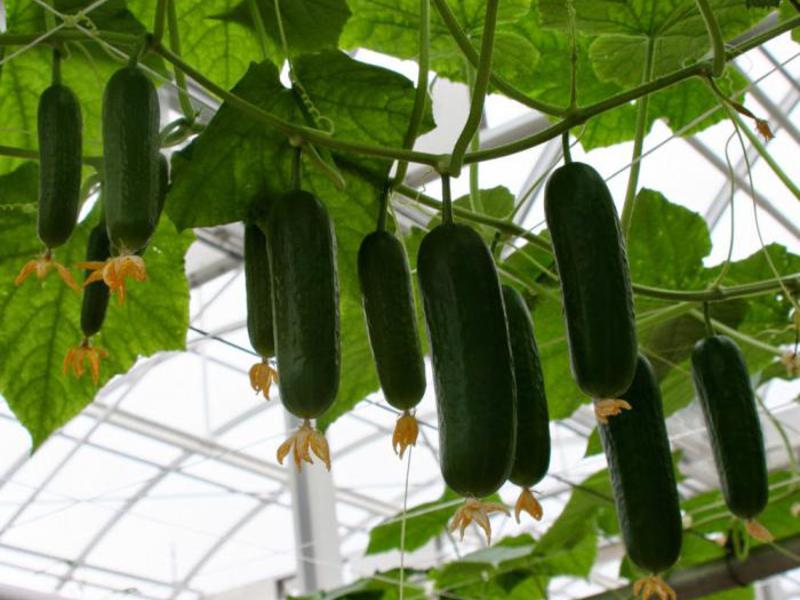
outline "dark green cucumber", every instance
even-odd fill
[[[694,347],[691,359],[694,384],[704,415],[725,500],[732,513],[744,519],[750,519],[762,512],[768,502],[768,479],[763,437],[756,406],[754,394],[743,354],[734,341],[724,335],[715,335],[699,341]]]
[[[81,329],[85,337],[91,337],[100,331],[104,321],[109,299],[109,288],[104,281],[96,281],[86,286],[83,291],[81,314]],[[110,245],[104,220],[103,220],[90,231],[86,254],[86,261],[106,261],[110,255]],[[89,275],[91,271],[87,270],[85,275]]]
[[[580,163],[569,163],[554,171],[547,184],[545,192],[545,213],[555,255],[561,285],[572,372],[576,382],[583,392],[596,398],[615,398],[627,389],[633,378],[636,367],[637,345],[631,283],[624,242],[612,197],[602,177],[590,166]]]
[[[418,274],[431,349],[439,419],[440,463],[444,479],[448,486],[463,496],[484,497],[496,491],[510,476],[516,444],[515,388],[510,345],[498,275],[489,249],[479,235],[469,227],[457,224],[444,224],[436,227],[424,237],[418,252]]]
[[[265,237],[258,225],[246,223],[244,237],[244,259],[247,307],[247,328],[252,347],[264,358],[271,357],[275,355],[275,347],[273,325],[270,269]]]
[[[49,248],[58,247],[67,241],[76,226],[80,204],[82,157],[82,120],[80,102],[68,86],[55,84],[45,90],[40,97],[38,108],[38,131],[40,166],[39,177],[38,234],[42,242]]]
[[[313,195],[304,191],[294,191],[277,198],[269,213],[266,232],[271,271],[275,343],[281,399],[286,409],[297,417],[312,418],[319,416],[333,403],[338,390],[340,371],[338,288],[335,239],[331,221],[323,204]]]
[[[402,244],[394,235],[385,231],[376,231],[365,237],[360,246],[358,257],[358,272],[370,343],[382,389],[389,404],[400,410],[407,410],[416,406],[423,397],[426,387],[425,368],[416,323],[416,315],[408,260]]]
[[[660,390],[651,366],[643,356],[639,356],[634,378],[628,390],[621,397],[633,407],[607,419],[609,423],[598,425],[608,464],[620,528],[629,558],[642,569],[657,574],[672,566],[678,559],[681,547],[682,522],[668,438],[664,420]]]
[[[514,367],[516,390],[517,430],[515,457],[510,479],[513,483],[525,487],[531,487],[537,483],[546,475],[550,460],[550,446],[549,417],[542,370],[529,311],[521,294],[513,288],[503,284],[502,288]]]
[[[105,186],[104,190],[106,221],[109,237],[115,250],[121,253],[133,253],[146,246],[157,225],[157,206],[160,201],[159,132],[159,105],[155,87],[146,75],[137,67],[128,66],[116,71],[105,88],[103,103],[103,118],[104,170]]]

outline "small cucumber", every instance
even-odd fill
[[[535,485],[546,475],[549,466],[551,446],[550,441],[548,409],[541,366],[532,323],[526,304],[522,296],[516,289],[503,284],[502,288],[514,367],[516,391],[517,429],[515,457],[510,479],[513,483],[526,488]]]
[[[426,388],[425,368],[416,323],[416,315],[408,260],[402,244],[394,235],[385,231],[376,231],[365,237],[360,246],[358,257],[358,272],[370,343],[382,389],[389,404],[400,410],[408,410],[417,405],[423,396]]]
[[[310,419],[321,415],[333,402],[337,394],[340,375],[340,357],[338,291],[335,238],[332,225],[325,206],[313,195],[304,191],[292,191],[276,199],[269,213],[266,228],[267,245],[272,276],[272,289],[275,344],[281,399],[286,409],[298,417]]]
[[[639,356],[634,378],[629,388],[621,397],[631,405],[630,409],[608,419],[608,423],[598,425],[607,460],[620,527],[629,558],[637,565],[653,574],[658,574],[674,564],[680,555],[682,532],[682,522],[668,438],[664,421],[660,390],[651,366],[643,356]]]
[[[692,374],[698,398],[702,407],[725,500],[732,513],[744,519],[752,519],[762,512],[768,501],[768,481],[763,436],[757,412],[754,394],[743,354],[734,341],[727,336],[713,335],[697,342],[691,356]]]
[[[103,128],[106,226],[114,249],[124,254],[131,254],[146,246],[156,227],[160,197],[161,177],[159,163],[159,129],[160,110],[155,86],[137,66],[127,66],[114,73],[106,86],[103,101]]]
[[[580,163],[569,163],[555,170],[547,183],[545,193],[545,214],[554,251],[563,296],[564,312],[573,376],[583,392],[595,398],[616,398],[627,389],[633,379],[636,368],[637,346],[631,283],[624,242],[612,197],[602,177],[591,166]]]
[[[101,280],[89,284],[84,288],[83,293],[81,312],[81,329],[86,338],[93,336],[100,331],[104,321],[109,300],[109,287]],[[104,221],[101,219],[100,223],[94,227],[90,233],[87,245],[86,258],[87,262],[93,261],[104,262],[110,257],[110,245]],[[85,275],[89,275],[91,271],[87,270]]]
[[[244,237],[244,259],[247,306],[247,328],[252,347],[264,358],[272,357],[275,353],[272,310],[271,281],[269,262],[265,237],[258,225],[246,223]]]
[[[490,251],[478,233],[464,225],[450,223],[437,226],[424,237],[418,252],[418,274],[431,349],[439,419],[440,463],[444,479],[448,486],[463,496],[484,497],[496,491],[509,477],[513,463],[516,440],[515,388],[510,344],[499,280]]]
[[[82,157],[82,120],[80,102],[68,86],[55,84],[45,90],[40,97],[38,108],[38,131],[40,164],[39,177],[38,234],[42,242],[49,248],[55,248],[65,243],[76,226],[80,204]]]

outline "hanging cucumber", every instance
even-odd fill
[[[68,269],[52,259],[52,250],[62,245],[68,240],[76,226],[80,205],[82,158],[82,114],[79,100],[69,87],[60,83],[59,53],[54,51],[53,84],[42,93],[39,99],[37,119],[39,150],[39,185],[37,233],[45,248],[44,255],[25,264],[15,280],[15,285],[20,285],[34,272],[40,280],[44,277],[54,267],[64,282],[75,290],[79,289]]]
[[[663,414],[661,396],[656,378],[647,359],[639,355],[634,378],[629,388],[621,396],[632,407],[605,423],[599,423],[599,431],[607,459],[620,528],[629,558],[650,575],[636,583],[637,593],[644,591],[644,597],[673,592],[658,575],[677,561],[681,550],[682,524],[679,503],[670,450]]]
[[[82,342],[77,346],[71,347],[66,354],[62,370],[66,373],[70,371],[79,378],[85,373],[84,363],[88,363],[93,381],[97,386],[100,376],[100,361],[109,354],[103,349],[92,345],[90,338],[98,333],[101,329],[105,319],[109,297],[109,287],[102,282],[97,281],[84,286],[81,308],[80,325],[83,336]],[[101,216],[100,222],[91,230],[87,244],[86,257],[86,263],[104,262],[110,257],[110,245],[104,220]],[[88,278],[90,269],[85,272]]]
[[[449,193],[449,179],[443,178],[445,203],[444,223],[431,230],[423,239],[419,249],[417,269],[431,349],[439,419],[440,463],[444,479],[448,486],[468,499],[452,520],[451,528],[463,530],[474,519],[490,538],[488,511],[507,510],[502,505],[482,504],[479,499],[496,491],[509,477],[513,463],[516,438],[515,389],[511,351],[500,284],[491,253],[479,234],[467,226],[453,223]]]
[[[712,335],[696,343],[691,358],[693,380],[698,398],[702,407],[726,504],[733,514],[750,522],[763,511],[768,501],[768,479],[763,437],[757,412],[754,394],[743,354],[734,341],[724,335]]]
[[[408,260],[402,244],[395,236],[386,231],[375,231],[364,238],[359,249],[358,260],[358,273],[370,343],[382,389],[389,404],[403,412],[396,425],[392,442],[396,452],[402,457],[406,448],[416,442],[418,427],[416,419],[409,411],[419,403],[426,389],[425,368],[416,323],[416,315]]]
[[[612,403],[632,382],[636,368],[637,346],[631,284],[625,248],[613,199],[602,177],[590,166],[580,163],[568,163],[553,172],[546,186],[545,195],[545,213],[557,265],[563,297],[565,321],[573,375],[581,390],[594,398],[612,401],[609,414],[618,414],[618,407]]]
[[[106,85],[103,100],[104,194],[106,225],[114,256],[101,268],[96,269],[87,282],[103,279],[122,303],[124,299],[127,276],[141,282],[147,278],[144,261],[137,253],[146,247],[158,223],[159,209],[163,202],[162,181],[164,176],[163,159],[159,152],[159,130],[160,110],[155,86],[137,65],[129,65],[115,72]]]
[[[515,516],[518,523],[522,511],[528,512],[534,519],[541,520],[542,510],[530,489],[546,475],[550,460],[550,441],[548,409],[541,366],[532,323],[527,307],[521,293],[509,286],[503,284],[502,288],[513,360],[516,391],[517,434],[515,455],[510,481],[523,488],[515,508]]]
[[[266,230],[272,286],[275,351],[280,378],[278,383],[282,402],[287,410],[304,421],[301,429],[280,447],[278,457],[280,462],[294,447],[294,459],[299,469],[301,460],[310,461],[309,446],[330,467],[326,442],[321,434],[312,429],[309,420],[322,414],[333,403],[338,390],[340,371],[339,314],[335,239],[332,225],[325,206],[313,195],[305,191],[295,190],[275,199],[268,216]]]
[[[40,95],[38,110],[38,128],[40,167],[39,174],[38,235],[46,247],[52,249],[60,246],[68,240],[77,222],[80,200],[82,157],[82,120],[80,102],[70,88],[62,84],[53,84]]]
[[[262,360],[251,367],[249,374],[251,385],[257,393],[261,392],[267,400],[272,382],[277,380],[277,372],[270,366],[268,358],[275,356],[275,349],[272,312],[271,279],[266,239],[258,224],[246,224],[244,228],[244,259],[247,307],[247,326],[250,342],[255,351],[261,356]]]

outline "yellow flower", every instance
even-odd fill
[[[660,577],[655,575],[651,575],[638,580],[634,584],[633,589],[634,595],[638,597],[642,600],[648,600],[651,596],[656,596],[661,600],[676,600],[677,596],[674,590]]]
[[[278,463],[282,464],[289,452],[293,450],[293,458],[298,471],[301,469],[303,460],[309,464],[313,463],[311,455],[312,450],[316,456],[322,460],[329,471],[331,467],[329,448],[327,441],[322,433],[315,430],[311,425],[307,418],[298,430],[289,437],[279,448],[277,452]]]
[[[117,295],[120,305],[124,302],[126,290],[126,279],[131,278],[140,282],[146,281],[147,275],[144,261],[139,255],[126,254],[111,258],[106,261],[88,261],[77,263],[76,267],[93,271],[84,282],[84,287],[94,282],[103,280],[109,288],[111,292]]]
[[[415,417],[409,411],[405,411],[397,420],[392,439],[392,443],[395,453],[399,453],[401,460],[406,449],[410,446],[415,446],[419,432],[418,423]]]
[[[262,362],[254,364],[249,371],[250,382],[253,389],[257,394],[261,392],[268,401],[271,384],[278,381],[278,375],[276,370],[270,366],[266,359],[263,359]]]
[[[537,521],[541,520],[543,513],[542,507],[529,488],[523,488],[517,501],[515,507],[515,518],[518,524],[520,521],[520,516],[522,512],[526,512],[532,516]]]
[[[608,418],[614,416],[619,415],[623,410],[630,410],[632,407],[627,401],[619,399],[602,399],[596,401],[594,407],[596,417],[599,423],[604,424],[608,424]]]
[[[37,259],[31,260],[25,264],[14,281],[15,285],[19,286],[34,272],[40,281],[49,273],[52,268],[55,268],[63,282],[76,291],[81,291],[69,270],[61,264],[52,259],[50,250],[47,250],[42,256]]]
[[[62,370],[65,375],[71,371],[77,378],[81,378],[85,371],[84,362],[88,363],[91,373],[92,380],[95,385],[99,384],[100,371],[100,361],[108,356],[108,352],[101,348],[91,346],[88,338],[85,338],[79,346],[72,347],[68,350],[63,363]]]
[[[478,499],[470,497],[466,499],[464,504],[457,510],[450,524],[449,530],[452,532],[458,529],[460,533],[460,537],[463,541],[464,532],[467,526],[474,521],[478,525],[483,529],[487,539],[487,544],[491,545],[491,527],[489,514],[493,512],[502,512],[508,516],[509,512],[507,507],[501,503],[489,502],[483,502]]]

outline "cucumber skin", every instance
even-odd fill
[[[252,346],[261,356],[265,358],[274,356],[275,352],[271,289],[272,289],[266,238],[258,225],[246,223],[244,237],[244,264],[246,287],[247,315],[247,326],[249,338]]]
[[[560,278],[572,372],[577,384],[584,393],[596,398],[615,398],[629,387],[636,369],[637,345],[632,290],[625,247],[612,197],[602,177],[590,166],[580,163],[570,163],[554,171],[547,184],[545,192],[545,213]]]
[[[551,450],[549,426],[549,417],[542,370],[534,334],[533,324],[523,297],[517,290],[504,284],[502,288],[514,367],[516,390],[517,431],[515,457],[510,479],[513,483],[525,487],[531,487],[540,481],[546,474],[549,467]]]
[[[763,511],[768,501],[768,478],[763,436],[756,408],[755,398],[743,354],[734,341],[722,334],[701,339],[694,347],[691,358],[693,381],[703,412],[712,447],[724,497],[731,512],[741,518],[748,519],[753,518]]]
[[[676,562],[680,554],[682,534],[682,521],[668,438],[663,415],[661,394],[650,363],[643,356],[639,356],[635,376],[631,386],[621,397],[629,402],[632,408],[609,418],[608,424],[600,424],[599,429],[607,460],[620,527],[629,558],[641,568],[656,574],[668,569]]]
[[[365,237],[360,246],[358,256],[358,273],[370,344],[383,392],[389,404],[400,410],[408,410],[417,405],[423,397],[426,387],[425,367],[418,334],[410,271],[407,257],[402,244],[394,235],[385,231],[376,231]]]
[[[332,225],[324,205],[313,195],[304,191],[295,191],[283,195],[274,202],[268,217],[266,233],[272,278],[272,290],[275,343],[281,399],[286,409],[297,417],[310,419],[321,415],[334,402],[338,389],[340,375],[339,296],[336,263],[336,243]]]
[[[55,84],[46,89],[40,97],[38,108],[38,131],[40,166],[39,174],[38,227],[39,238],[49,248],[55,248],[65,243],[76,226],[80,205],[81,172],[82,166],[82,119],[80,103],[72,90],[65,85]]]
[[[161,184],[159,142],[159,127],[160,111],[155,86],[139,68],[129,66],[118,70],[110,79],[104,91],[103,106],[103,130],[106,224],[113,247],[120,252],[133,253],[146,246],[156,227]]]
[[[481,237],[469,227],[457,224],[444,224],[436,227],[425,236],[419,248],[417,269],[431,350],[438,411],[441,470],[448,486],[463,496],[484,497],[496,491],[510,476],[516,445],[516,426],[515,387],[510,345],[498,275],[490,252]]]
[[[109,300],[109,288],[103,280],[91,283],[83,289],[81,312],[81,329],[85,337],[91,337],[100,331],[104,321]],[[87,245],[86,261],[106,261],[110,255],[110,244],[106,230],[105,223],[102,221],[94,227],[90,233]],[[91,270],[86,270],[86,275],[90,274]]]

